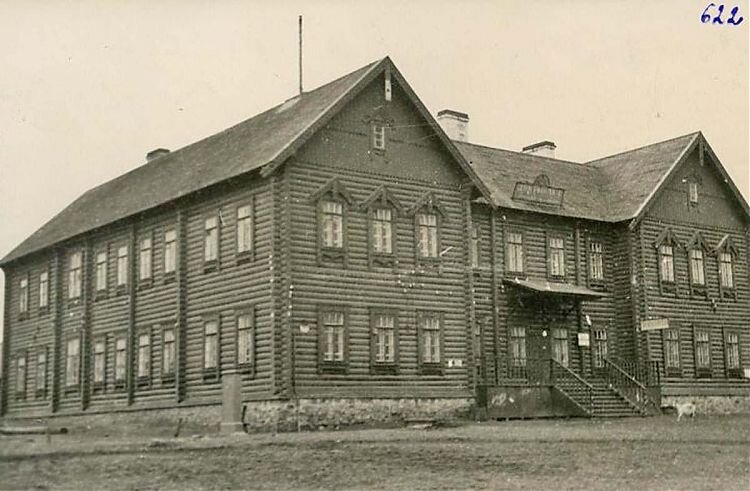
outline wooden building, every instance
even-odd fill
[[[451,110],[432,117],[390,59],[385,58],[178,151],[151,151],[145,165],[85,193],[1,260],[6,278],[2,414],[9,417],[122,413],[171,414],[202,407],[211,412],[221,403],[222,374],[240,372],[248,419],[259,424],[287,419],[291,402],[306,421],[355,421],[479,410],[498,417],[568,414],[599,415],[639,414],[679,396],[737,407],[750,405],[746,368],[750,355],[749,208],[700,132],[584,164],[553,159],[554,144],[545,141],[516,153],[467,143],[468,116]]]

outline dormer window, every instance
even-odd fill
[[[384,151],[386,147],[385,126],[381,123],[372,123],[372,149],[380,151]]]

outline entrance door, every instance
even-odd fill
[[[550,332],[548,326],[540,325],[535,325],[529,329],[529,348],[528,365],[527,369],[529,382],[534,384],[547,385],[550,383],[550,359],[551,355],[550,346]]]

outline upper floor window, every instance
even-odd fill
[[[117,253],[117,286],[120,287],[126,285],[128,281],[128,250],[127,246],[119,246]]]
[[[699,198],[699,187],[697,181],[689,181],[688,190],[688,197],[690,205],[697,205]]]
[[[66,386],[77,386],[80,379],[80,340],[77,336],[73,338],[69,338],[66,345],[66,365],[65,378]]]
[[[720,283],[721,287],[726,289],[730,289],[734,288],[733,261],[733,257],[731,252],[725,251],[718,254]]]
[[[204,224],[204,262],[213,262],[217,261],[218,255],[219,236],[218,223],[218,218],[214,216],[205,219]]]
[[[561,237],[550,237],[548,242],[549,250],[549,273],[552,278],[563,278],[565,275],[565,240]]]
[[[603,246],[602,242],[596,241],[591,241],[589,244],[589,272],[590,280],[595,283],[604,281],[603,250]]]
[[[372,123],[372,148],[380,151],[384,151],[386,147],[386,141],[385,126],[381,123]]]
[[[324,248],[331,248],[340,249],[344,247],[343,234],[343,203],[336,201],[325,200],[320,203],[321,211],[321,243]]]
[[[107,253],[103,251],[96,254],[96,291],[102,291],[107,289]]]
[[[82,252],[75,252],[70,256],[69,263],[68,299],[72,299],[79,298],[81,295],[82,269]]]
[[[19,291],[19,313],[24,314],[28,312],[29,289],[28,286],[28,277],[25,277],[20,280]]]
[[[40,274],[39,281],[39,305],[40,309],[46,309],[49,304],[49,274],[46,270]]]
[[[437,215],[433,213],[417,213],[417,225],[418,229],[417,234],[417,247],[418,255],[422,258],[438,258],[438,222]]]
[[[392,227],[392,210],[387,208],[377,208],[372,211],[372,220],[371,224],[372,228],[372,236],[373,252],[380,254],[393,254]]]
[[[705,276],[704,257],[704,253],[702,249],[692,249],[689,251],[690,263],[690,272],[691,284],[695,286],[705,286]]]
[[[507,234],[506,253],[506,268],[508,272],[519,273],[524,273],[524,261],[523,234],[520,232],[510,232]]]
[[[139,272],[139,280],[143,281],[152,279],[152,241],[151,237],[143,237],[140,242]]]
[[[165,232],[164,237],[164,271],[166,275],[174,273],[176,268],[176,232],[173,228]]]
[[[593,349],[594,359],[594,366],[601,369],[604,365],[604,361],[608,354],[607,331],[601,328],[593,330],[594,351]]]
[[[472,224],[471,231],[470,248],[471,262],[471,266],[475,268],[480,266],[480,261],[480,228],[478,224]]]
[[[659,248],[659,253],[660,269],[659,267],[661,281],[667,283],[675,283],[674,264],[674,250],[672,245],[668,244],[662,244]]]
[[[253,234],[252,207],[250,204],[238,207],[237,212],[236,232],[237,244],[237,254],[245,254],[252,251],[253,241]]]

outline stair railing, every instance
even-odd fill
[[[552,385],[560,391],[579,407],[587,416],[592,417],[594,410],[593,395],[594,387],[573,371],[554,359],[550,359],[550,381]]]
[[[638,381],[643,385],[647,387],[655,387],[660,385],[661,373],[661,362],[654,360],[649,360],[647,365],[638,365],[634,362],[625,360],[619,357],[612,355],[608,355],[607,358],[632,377]]]
[[[607,357],[603,359],[604,364],[605,382],[612,388],[639,410],[643,414],[647,414],[650,408],[658,408],[658,404],[651,398],[649,390],[640,382],[634,377]]]

